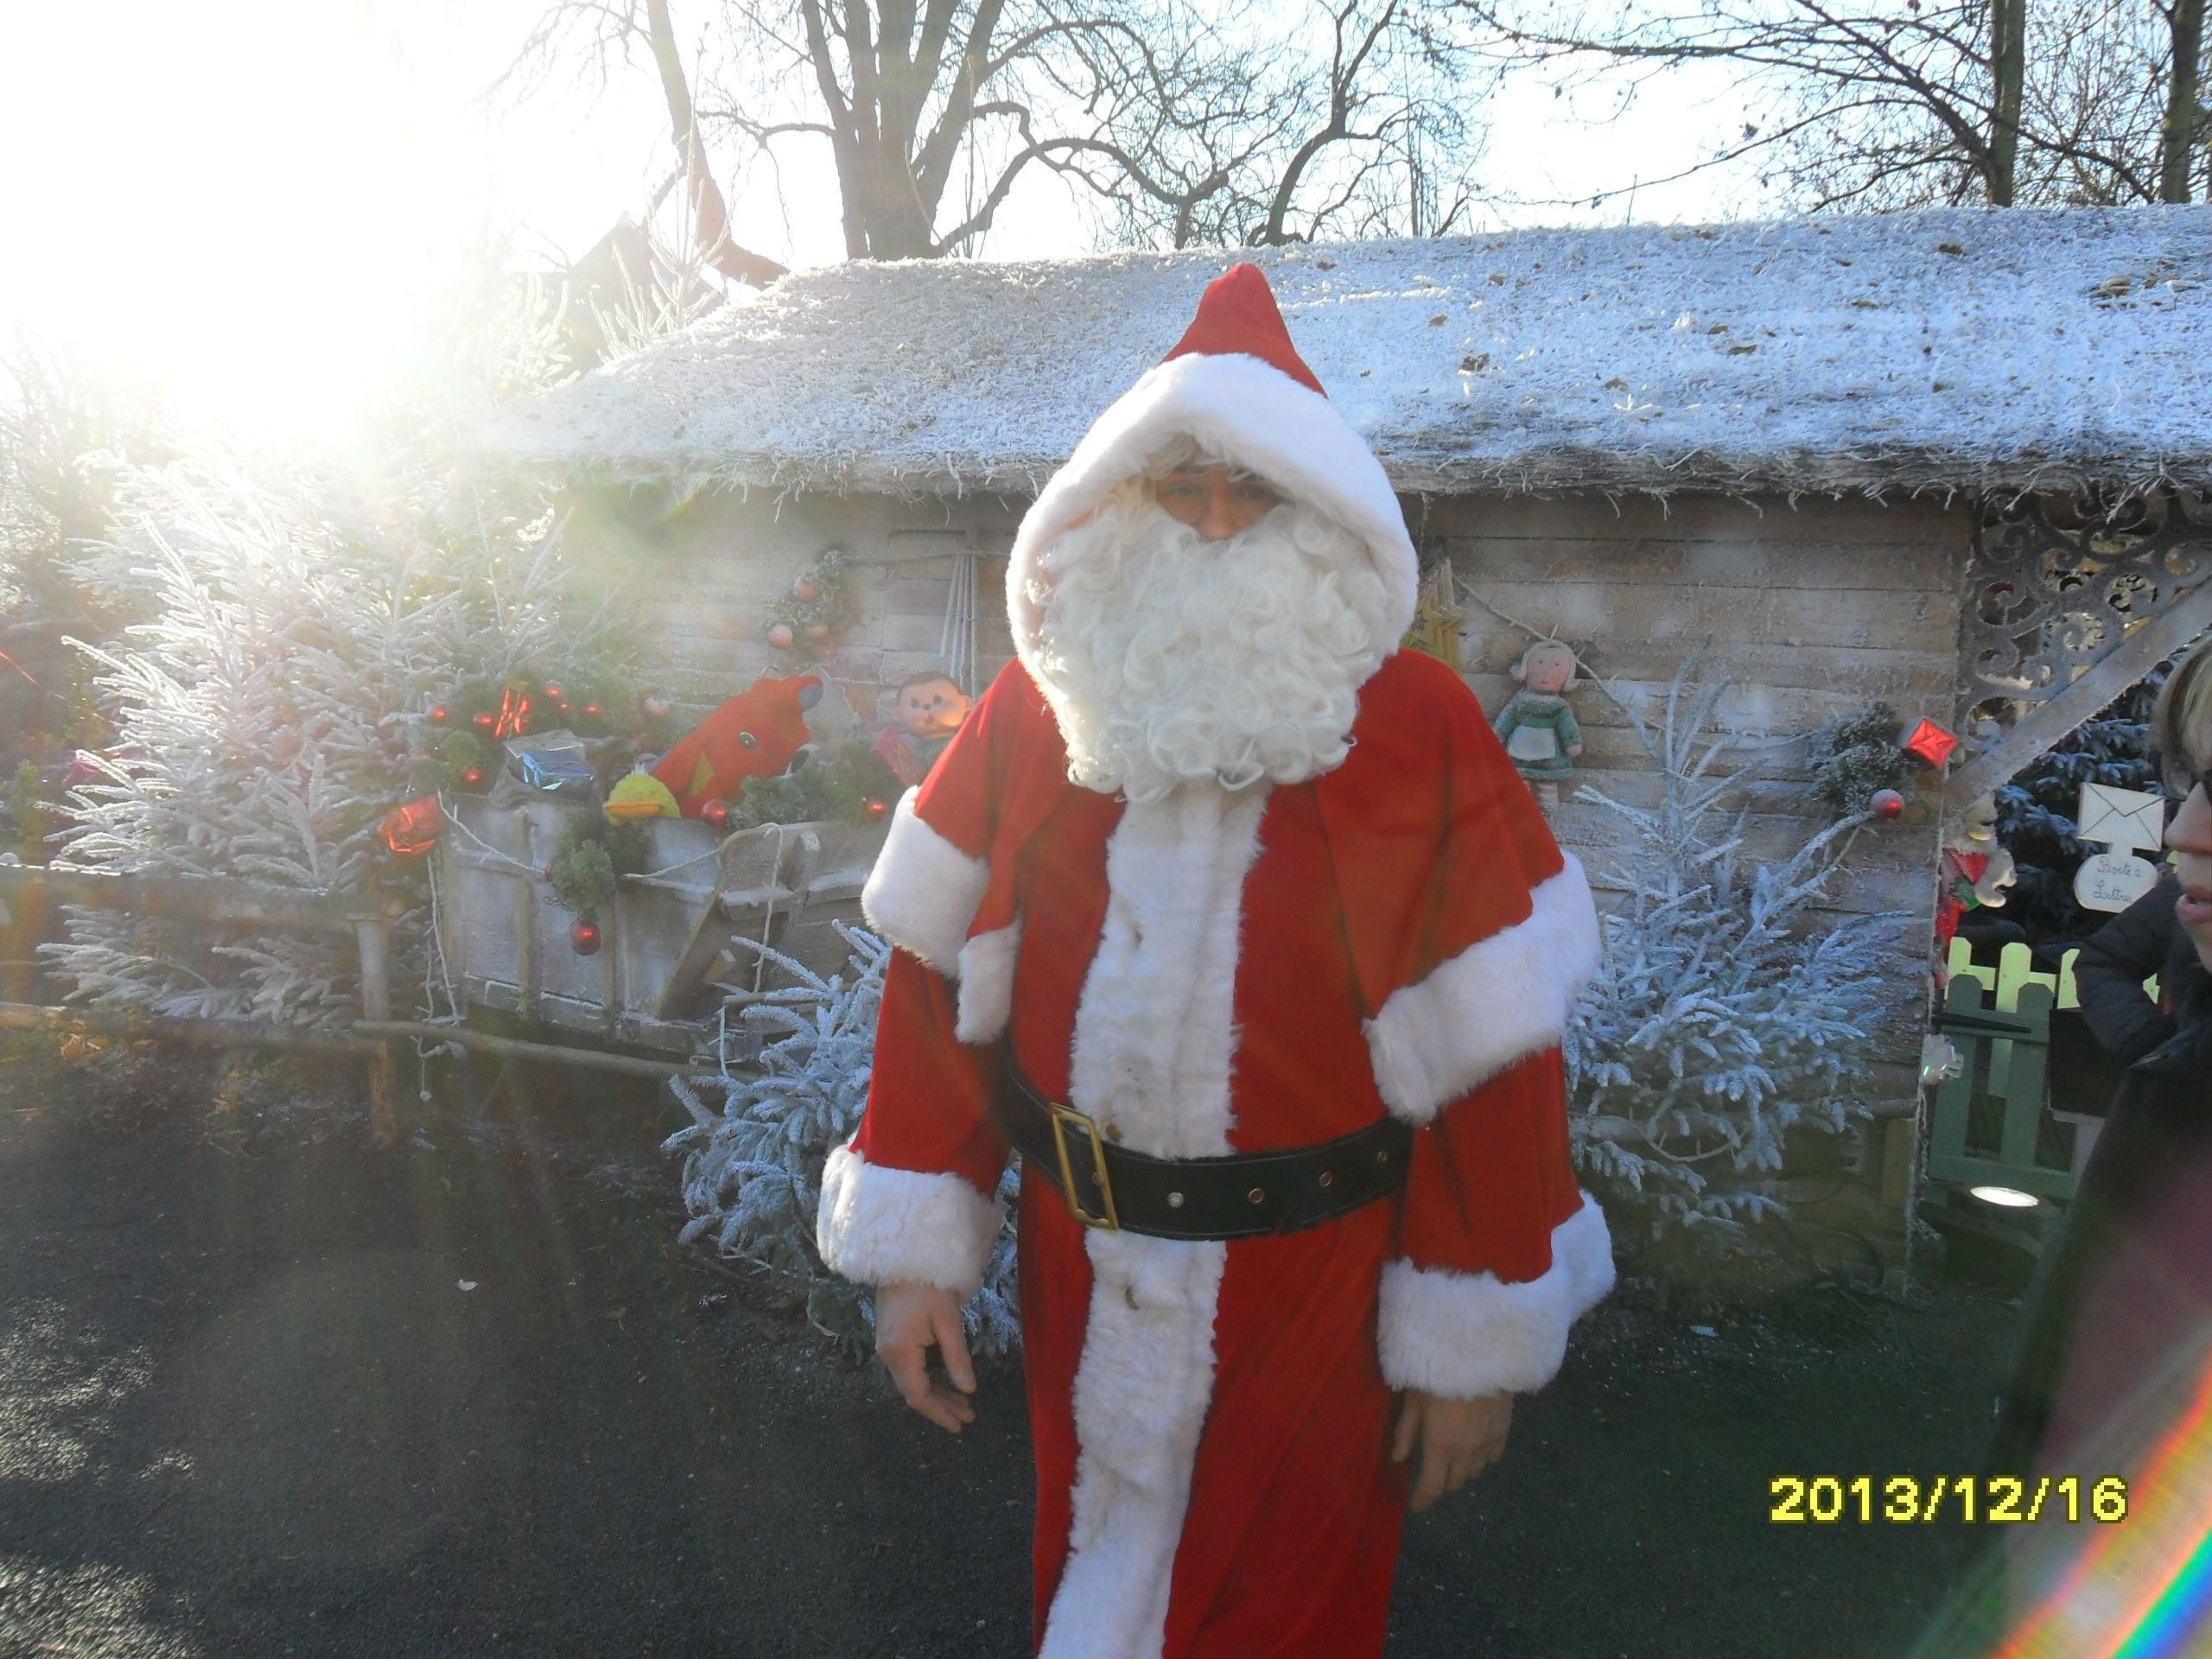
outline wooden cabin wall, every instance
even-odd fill
[[[923,504],[870,496],[775,500],[760,493],[701,496],[648,530],[604,519],[586,531],[599,557],[615,551],[634,564],[649,673],[677,706],[677,719],[696,718],[764,675],[816,671],[830,681],[833,694],[810,719],[818,736],[873,729],[898,683],[909,674],[941,667],[945,611],[957,561],[976,556],[979,690],[1013,655],[1004,607],[1004,561],[1021,508],[988,497]],[[764,637],[772,605],[802,571],[830,548],[840,549],[856,582],[857,623],[814,664],[771,649]]]
[[[1657,804],[1662,779],[1628,711],[1660,735],[1671,677],[1702,646],[1697,674],[1732,681],[1718,708],[1729,743],[1715,761],[1718,773],[1749,769],[1732,803],[1750,808],[1746,839],[1751,854],[1783,858],[1828,821],[1801,792],[1810,778],[1808,734],[1825,717],[1885,701],[1909,722],[1922,714],[1950,725],[1959,670],[1960,609],[1972,527],[1967,505],[1682,497],[1670,500],[1433,499],[1411,514],[1424,550],[1447,553],[1464,595],[1461,671],[1487,710],[1497,711],[1516,687],[1508,674],[1529,638],[1516,622],[1587,645],[1590,669],[1603,680],[1573,695],[1586,747],[1552,822],[1560,841],[1583,859],[1603,906],[1618,903],[1628,887],[1637,837],[1621,816],[1571,796],[1585,785],[1635,808]],[[1919,1076],[1941,829],[1931,778],[1900,823],[1861,832],[1826,914],[1901,912],[1883,969],[1895,988],[1890,1013],[1875,1033],[1878,1121],[1829,1150],[1808,1138],[1790,1172],[1805,1192],[1844,1189],[1800,1214],[1872,1233],[1894,1261],[1911,1187],[1922,1095]]]
[[[1462,674],[1493,715],[1514,690],[1507,673],[1528,639],[1517,622],[1588,645],[1589,667],[1605,680],[1573,696],[1586,745],[1574,779],[1633,807],[1654,804],[1661,782],[1625,709],[1635,709],[1657,730],[1671,676],[1702,643],[1704,671],[1733,680],[1719,708],[1731,740],[1719,765],[1748,767],[1749,844],[1752,854],[1783,857],[1827,821],[1797,791],[1810,776],[1806,735],[1822,718],[1882,699],[1904,716],[1948,720],[1958,671],[1959,609],[1971,529],[1965,505],[1676,498],[1674,501],[1459,498],[1409,502],[1408,516],[1426,553],[1448,555],[1468,601],[1462,624]],[[1013,655],[1003,613],[1003,562],[1024,503],[986,498],[917,503],[864,497],[773,501],[703,496],[646,534],[617,527],[640,563],[645,627],[668,695],[695,716],[765,673],[793,671],[761,638],[770,604],[824,548],[839,546],[859,579],[860,622],[818,666],[836,690],[813,722],[822,734],[872,729],[899,678],[939,664],[945,604],[957,558],[978,556],[979,668],[983,683]],[[1834,1195],[1802,1213],[1873,1235],[1896,1260],[1912,1175],[1939,830],[1929,791],[1902,823],[1864,833],[1835,891],[1834,913],[1901,912],[1887,968],[1896,988],[1893,1014],[1877,1033],[1878,1123],[1832,1147],[1808,1142],[1802,1190]],[[1604,906],[1620,902],[1635,842],[1621,819],[1601,807],[1566,798],[1552,817],[1556,835],[1584,861]]]

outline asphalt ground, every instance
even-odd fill
[[[676,1170],[656,1145],[684,1119],[664,1093],[544,1071],[449,1081],[398,1148],[371,1147],[353,1072],[145,1046],[83,1050],[20,1043],[0,1051],[0,1654],[250,1659],[283,1655],[1018,1656],[1028,1652],[1030,1472],[1019,1374],[986,1376],[976,1427],[955,1441],[906,1412],[870,1369],[842,1365],[801,1320],[677,1247]],[[1923,1284],[1910,1304],[1810,1284],[1697,1329],[1624,1291],[1583,1322],[1560,1379],[1518,1404],[1505,1461],[1410,1526],[1395,1593],[1390,1656],[1869,1658],[1967,1652],[1927,1632],[1971,1599],[1985,1538],[1955,1524],[1772,1524],[1776,1476],[1962,1475],[1973,1469],[2012,1309],[2001,1294]]]

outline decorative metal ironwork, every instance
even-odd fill
[[[1985,504],[1976,529],[1963,621],[1964,689],[1957,712],[1969,728],[2009,728],[2036,706],[2056,696],[2138,627],[2212,576],[2212,503],[2202,491],[2164,490],[2145,495],[2091,489],[2070,495],[2025,497],[2001,505]]]

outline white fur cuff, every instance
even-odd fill
[[[1415,1389],[1448,1397],[1470,1398],[1505,1390],[1525,1392],[1544,1387],[1560,1366],[1571,1324],[1611,1288],[1615,1279],[1609,1232],[1600,1206],[1586,1194],[1580,1209],[1553,1231],[1551,1268],[1535,1281],[1505,1284],[1490,1272],[1470,1274],[1443,1269],[1420,1269],[1402,1259],[1386,1265],[1381,1285],[1378,1343],[1383,1376],[1392,1389]]]
[[[1022,933],[1020,917],[1007,926],[970,938],[961,948],[957,962],[958,989],[955,1037],[969,1045],[988,1044],[1005,1032],[1010,1017],[1014,976]]]
[[[1446,1105],[1515,1062],[1560,1041],[1575,999],[1597,971],[1600,939],[1594,905],[1580,863],[1569,853],[1560,871],[1535,887],[1529,918],[1476,943],[1414,984],[1395,992],[1365,1028],[1378,1090],[1392,1113],[1417,1126],[1427,1123]]]
[[[1003,1211],[961,1175],[872,1166],[848,1145],[832,1150],[825,1166],[817,1224],[817,1242],[826,1265],[844,1277],[861,1284],[919,1283],[952,1291],[964,1300],[976,1293],[1003,1221]]]
[[[899,802],[890,831],[861,893],[863,914],[871,928],[949,978],[957,977],[962,947],[988,882],[988,861],[966,854],[915,812],[917,791],[910,788]]]

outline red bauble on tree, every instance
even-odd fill
[[[491,732],[498,723],[498,716],[490,710],[480,710],[473,716],[473,724],[477,729],[486,732]]]
[[[466,768],[461,774],[461,781],[464,785],[472,789],[482,786],[485,778],[484,769],[480,766],[472,765]]]
[[[780,622],[770,626],[766,637],[772,647],[779,650],[788,649],[793,645],[796,637],[793,630],[789,625]]]
[[[431,706],[429,711],[429,720],[435,725],[442,726],[446,724],[450,717],[448,707],[442,702]]]
[[[803,602],[812,603],[821,597],[822,588],[819,582],[810,577],[802,577],[794,583],[792,591],[795,597]]]
[[[580,956],[595,955],[602,946],[601,929],[594,916],[588,914],[576,918],[569,928],[569,938],[572,950]]]
[[[880,820],[889,809],[887,803],[880,798],[870,798],[864,802],[862,810],[866,818],[871,821]]]
[[[711,830],[718,833],[726,832],[729,824],[731,809],[728,801],[716,797],[704,803],[700,810],[701,820]]]
[[[1870,816],[1878,823],[1891,823],[1898,819],[1905,810],[1905,800],[1902,794],[1893,789],[1883,789],[1874,792],[1869,800],[1868,810]]]

